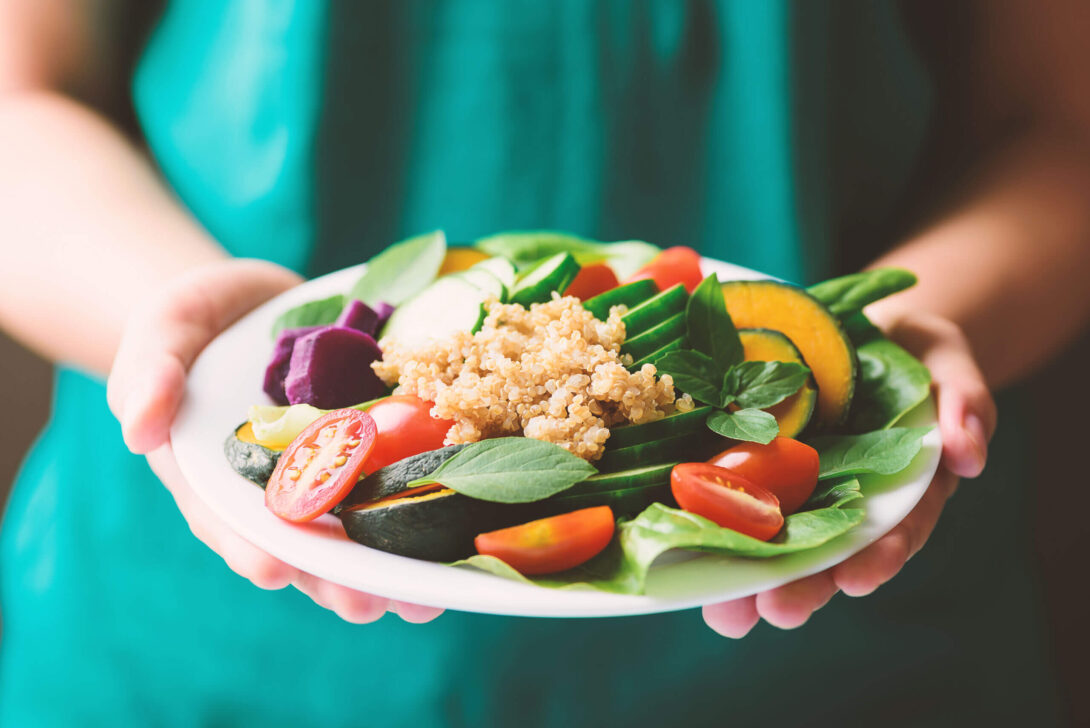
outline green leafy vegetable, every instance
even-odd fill
[[[660,374],[669,374],[673,379],[676,386],[699,401],[721,407],[726,405],[722,398],[722,388],[723,376],[722,371],[709,356],[700,352],[689,350],[682,350],[665,353],[655,364]]]
[[[468,445],[426,477],[410,482],[407,488],[430,483],[439,483],[464,495],[481,500],[504,503],[524,503],[542,500],[563,491],[595,474],[597,470],[589,463],[555,444],[524,437],[505,437],[485,440]]]
[[[800,510],[805,511],[826,508],[840,508],[847,504],[863,497],[858,479],[854,477],[845,477],[820,481],[810,497]]]
[[[618,535],[606,550],[578,568],[558,574],[528,579],[496,558],[477,556],[456,563],[470,565],[501,576],[555,588],[590,586],[607,591],[632,594],[643,593],[649,568],[658,556],[671,549],[678,548],[752,558],[766,558],[815,548],[843,534],[863,520],[864,512],[860,509],[826,508],[787,516],[783,530],[772,541],[763,542],[725,528],[699,516],[656,503],[650,506],[634,520],[620,524]]]
[[[763,444],[771,442],[779,432],[779,426],[774,416],[759,409],[742,409],[732,412],[721,410],[714,411],[708,416],[707,423],[708,428],[719,434],[732,439],[757,442]]]
[[[840,317],[845,317],[860,311],[868,304],[916,285],[917,277],[909,271],[897,268],[879,268],[828,280],[809,287],[807,291],[825,305],[831,312]]]
[[[736,329],[730,316],[726,309],[724,298],[716,275],[712,274],[703,280],[691,294],[686,310],[686,319],[688,334],[688,341],[691,348],[708,356],[723,372],[743,360],[743,348]]]
[[[848,432],[859,433],[890,427],[908,412],[926,400],[930,394],[931,377],[927,367],[898,345],[886,338],[878,328],[872,325],[861,312],[845,320],[845,328],[856,349],[859,362],[859,376],[847,426]]]
[[[893,428],[856,435],[840,435],[815,438],[808,443],[818,450],[820,459],[819,479],[870,472],[882,474],[894,474],[906,468],[921,449],[922,438],[933,428],[929,427]]]
[[[312,326],[320,326],[334,323],[345,306],[346,300],[345,296],[339,294],[327,298],[305,303],[290,309],[281,314],[273,324],[272,334],[274,338],[284,329]]]
[[[738,363],[728,371],[724,379],[723,390],[723,401],[735,401],[741,408],[765,408],[776,404],[796,393],[799,389],[810,377],[810,369],[797,363],[774,361],[747,361]]]
[[[442,230],[429,233],[411,238],[391,246],[369,261],[365,272],[349,293],[350,298],[358,299],[371,306],[384,302],[397,306],[427,287],[435,278],[442,264],[446,251],[446,239]]]
[[[496,234],[476,241],[475,247],[491,255],[504,257],[512,261],[520,268],[527,268],[544,259],[563,252],[571,253],[580,265],[603,262],[608,263],[622,280],[630,276],[661,252],[656,246],[642,241],[629,241],[613,243],[606,243],[553,231],[514,231]]]

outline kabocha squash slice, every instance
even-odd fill
[[[792,362],[809,366],[792,342],[783,333],[769,329],[760,328],[756,329],[742,329],[738,331],[743,348],[745,361],[773,361]],[[766,410],[777,419],[782,437],[797,438],[811,420],[818,398],[818,387],[812,374],[809,381],[795,394]]]
[[[260,444],[253,432],[251,423],[247,421],[238,427],[229,435],[224,444],[224,452],[231,467],[242,476],[264,488],[276,465],[282,451],[270,448]]]
[[[850,408],[857,369],[855,352],[838,319],[804,290],[789,284],[767,280],[754,281],[728,281],[721,285],[726,307],[737,328],[768,328],[782,333],[795,345],[812,372],[818,387],[818,393],[814,423],[819,428],[833,427],[843,422]]]

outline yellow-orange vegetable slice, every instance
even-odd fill
[[[739,336],[743,347],[745,361],[773,361],[792,362],[809,366],[793,343],[782,333],[770,329],[759,328],[738,330]],[[780,437],[797,438],[811,420],[818,397],[818,387],[812,375],[808,382],[802,386],[798,392],[766,410],[776,418],[780,429]]]
[[[452,247],[447,250],[445,257],[438,273],[439,277],[452,273],[463,271],[489,258],[487,254],[473,248],[465,247]]]
[[[795,345],[812,372],[819,389],[814,423],[821,428],[834,426],[844,421],[850,408],[856,373],[856,355],[838,320],[819,302],[800,288],[779,281],[731,281],[721,284],[727,309],[737,328],[766,328],[781,332]]]

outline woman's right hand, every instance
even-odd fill
[[[302,281],[294,272],[264,261],[236,259],[206,265],[186,273],[137,309],[126,325],[108,380],[108,398],[111,409],[120,422],[125,442],[132,452],[146,455],[150,466],[170,491],[195,536],[223,558],[231,569],[263,589],[280,589],[292,584],[321,606],[333,611],[348,622],[365,623],[379,619],[389,609],[408,622],[425,622],[437,617],[440,609],[397,602],[344,587],[300,571],[247,542],[217,516],[194,492],[179,469],[170,444],[170,427],[183,397],[187,372],[198,354],[213,338],[248,311]]]

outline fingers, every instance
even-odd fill
[[[186,372],[202,349],[225,328],[257,305],[298,283],[300,279],[294,273],[273,264],[255,260],[230,260],[196,269],[178,278],[159,298],[133,314],[126,326],[109,378],[107,395],[111,409],[120,421],[125,442],[134,452],[147,453],[166,442],[169,427],[183,395]]]
[[[790,583],[772,590],[756,595],[756,608],[761,617],[771,624],[782,629],[791,629],[799,627],[807,621],[813,612],[825,605],[837,593],[837,587],[830,573],[826,571]]]
[[[388,609],[389,600],[347,588],[305,573],[301,572],[292,584],[312,599],[315,603],[334,612],[345,621],[357,624],[371,623],[382,617]]]
[[[756,607],[756,596],[751,596],[727,602],[705,606],[702,611],[705,621],[711,629],[723,636],[736,639],[742,638],[758,623],[760,616]]]
[[[445,611],[441,608],[418,605],[397,601],[391,601],[390,605],[390,609],[400,616],[402,620],[410,623],[417,624],[425,623],[433,620]]]
[[[920,550],[934,529],[945,503],[956,487],[957,478],[949,471],[940,469],[924,496],[909,515],[893,530],[857,554],[832,568],[832,578],[839,589],[850,596],[863,596],[872,592],[897,574],[907,561]]]

